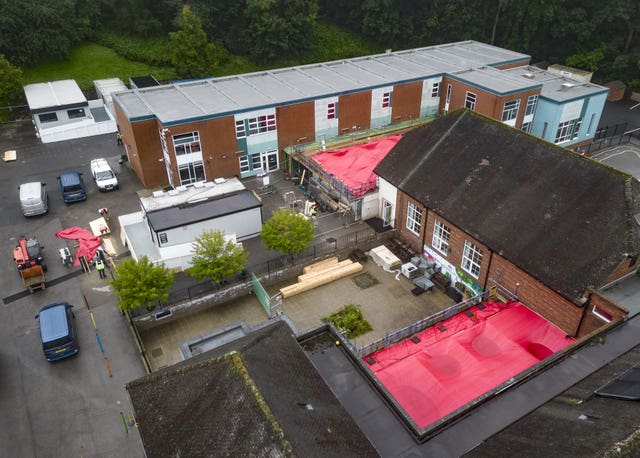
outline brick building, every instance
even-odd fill
[[[380,177],[380,213],[394,219],[387,222],[396,228],[399,237],[415,251],[434,259],[460,292],[473,296],[498,283],[512,292],[526,305],[573,336],[583,336],[607,322],[623,316],[627,312],[597,293],[597,289],[636,270],[639,244],[637,215],[640,210],[640,183],[630,176],[468,110],[459,110],[406,134],[374,170]]]
[[[464,106],[543,138],[568,146],[589,141],[593,136],[603,107],[607,89],[588,83],[583,84],[559,75],[551,77],[528,66],[530,56],[473,41],[461,42],[330,62],[145,88],[136,88],[114,95],[117,120],[130,164],[147,189],[168,185],[175,187],[218,178],[247,177],[264,174],[280,168],[284,149],[296,145],[323,145],[384,129],[389,133],[396,129],[403,129],[420,119],[429,119]],[[561,99],[551,88],[561,86]]]

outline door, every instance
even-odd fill
[[[382,218],[383,222],[383,227],[387,227],[392,225],[393,215],[393,206],[389,201],[385,200],[383,200]]]
[[[279,166],[278,154],[277,150],[270,151],[261,153],[261,161],[262,169],[263,173],[266,173],[278,170]]]

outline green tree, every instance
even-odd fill
[[[126,259],[117,266],[116,271],[117,274],[115,279],[109,282],[114,289],[116,294],[120,299],[119,306],[121,310],[131,310],[140,307],[150,307],[157,301],[166,301],[168,298],[168,292],[170,287],[173,283],[173,274],[163,265],[158,265],[151,263],[145,255],[139,261],[131,258]]]
[[[210,76],[215,65],[215,49],[213,44],[207,42],[207,36],[202,27],[201,20],[194,14],[189,6],[185,5],[182,10],[182,14],[178,16],[176,20],[179,30],[169,34],[170,40],[172,44],[172,63],[181,77],[188,78],[194,78]]]
[[[14,66],[8,61],[5,59],[4,55],[0,54],[0,107],[7,107],[20,102],[24,98],[23,94],[22,73],[21,69]],[[0,112],[0,121],[5,121],[11,118],[11,112],[3,108]]]
[[[311,47],[311,40],[310,33],[316,21],[318,7],[315,0],[247,0],[246,17],[247,24],[243,39],[252,58],[261,63],[265,63],[271,60],[299,56]]]
[[[261,238],[266,247],[271,250],[279,251],[287,255],[292,259],[294,254],[299,254],[308,246],[313,239],[314,235],[314,224],[312,220],[306,219],[303,215],[287,209],[282,209],[274,212],[269,220],[263,225],[261,233]]]
[[[204,231],[201,235],[196,238],[193,244],[195,254],[192,260],[192,267],[187,270],[187,273],[199,280],[210,279],[217,283],[219,283],[231,277],[235,274],[242,272],[246,265],[247,261],[248,255],[243,249],[241,245],[237,244],[230,240],[225,239],[223,231]]]

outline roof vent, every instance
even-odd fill
[[[227,181],[226,180],[225,178],[215,178],[214,180],[215,184],[221,184]]]
[[[177,192],[182,192],[187,190],[187,187],[185,186],[179,186],[175,188]]]
[[[172,189],[167,192],[167,194],[171,196],[175,196],[179,194],[179,191],[176,189]]]
[[[529,79],[533,79],[534,77],[535,76],[531,73],[524,73],[522,76]]]
[[[164,195],[164,191],[162,190],[157,190],[159,191],[154,191],[152,195],[157,198],[158,197],[162,197]]]
[[[205,188],[210,188],[215,186],[216,185],[212,182],[205,182],[204,184]]]
[[[563,90],[566,89],[574,88],[575,84],[567,82],[565,82],[561,84]]]

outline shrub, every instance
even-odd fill
[[[360,307],[353,304],[349,304],[337,312],[323,319],[323,322],[331,322],[341,332],[345,334],[350,340],[372,330],[372,326],[363,316]]]

